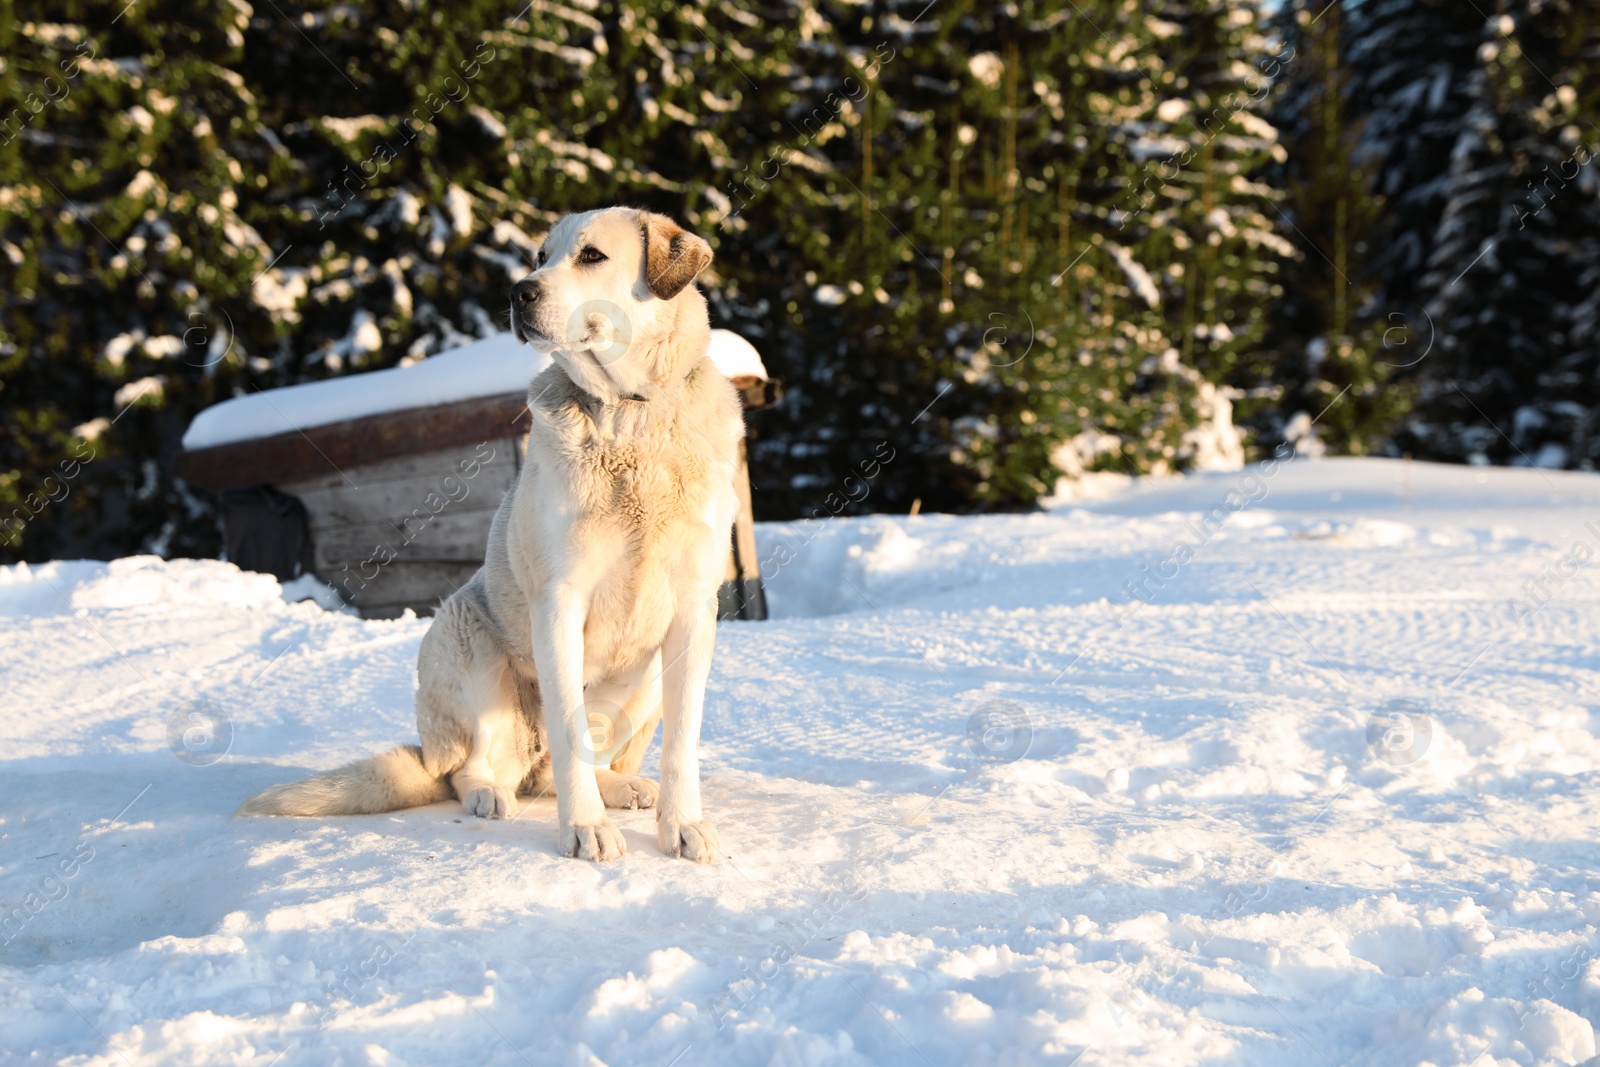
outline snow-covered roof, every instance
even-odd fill
[[[747,339],[731,331],[715,328],[711,332],[710,357],[719,370],[728,378],[752,376],[766,380],[768,375],[760,355]]]
[[[226,400],[201,411],[190,424],[181,442],[187,451],[260,438],[395,411],[518,392],[548,364],[548,358],[515,340],[511,333],[502,333],[406,366],[256,392]],[[710,356],[720,371],[729,378],[750,375],[768,377],[758,352],[744,337],[720,328],[711,332]]]

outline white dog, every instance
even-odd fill
[[[697,747],[715,636],[716,589],[723,576],[736,503],[734,480],[743,417],[735,391],[708,359],[709,325],[705,299],[691,282],[713,258],[708,243],[657,214],[616,208],[563,217],[550,231],[531,275],[510,290],[515,335],[554,359],[529,387],[532,424],[525,467],[494,517],[483,568],[442,605],[420,647],[417,716],[421,746],[404,746],[304,781],[273,787],[247,800],[240,813],[315,816],[395,810],[456,797],[477,817],[514,814],[517,795],[556,790],[562,853],[592,860],[616,859],[626,848],[604,807],[656,807],[661,850],[705,863],[719,855],[718,837],[701,809]],[[664,710],[661,786],[635,775]]]

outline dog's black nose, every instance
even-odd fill
[[[513,304],[526,307],[536,302],[539,296],[539,284],[532,280],[523,280],[512,287],[510,291],[510,298]]]

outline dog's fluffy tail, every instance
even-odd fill
[[[360,760],[302,781],[275,785],[249,798],[238,810],[237,815],[323,816],[379,813],[425,805],[452,798],[453,789],[444,777],[436,777],[425,770],[419,745],[402,745],[372,758]]]

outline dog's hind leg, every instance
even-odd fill
[[[528,728],[521,711],[516,680],[507,658],[470,607],[453,597],[444,604],[424,640],[419,660],[418,727],[423,743],[424,764],[435,773],[448,776],[454,791],[468,813],[483,818],[505,818],[516,813],[516,790],[531,768]]]
[[[509,664],[499,657],[492,661],[475,663],[476,670],[462,681],[463,694],[469,698],[470,730],[470,750],[463,765],[451,776],[452,785],[468,813],[482,818],[506,818],[516,814],[516,790],[530,770],[528,747],[516,689]]]

